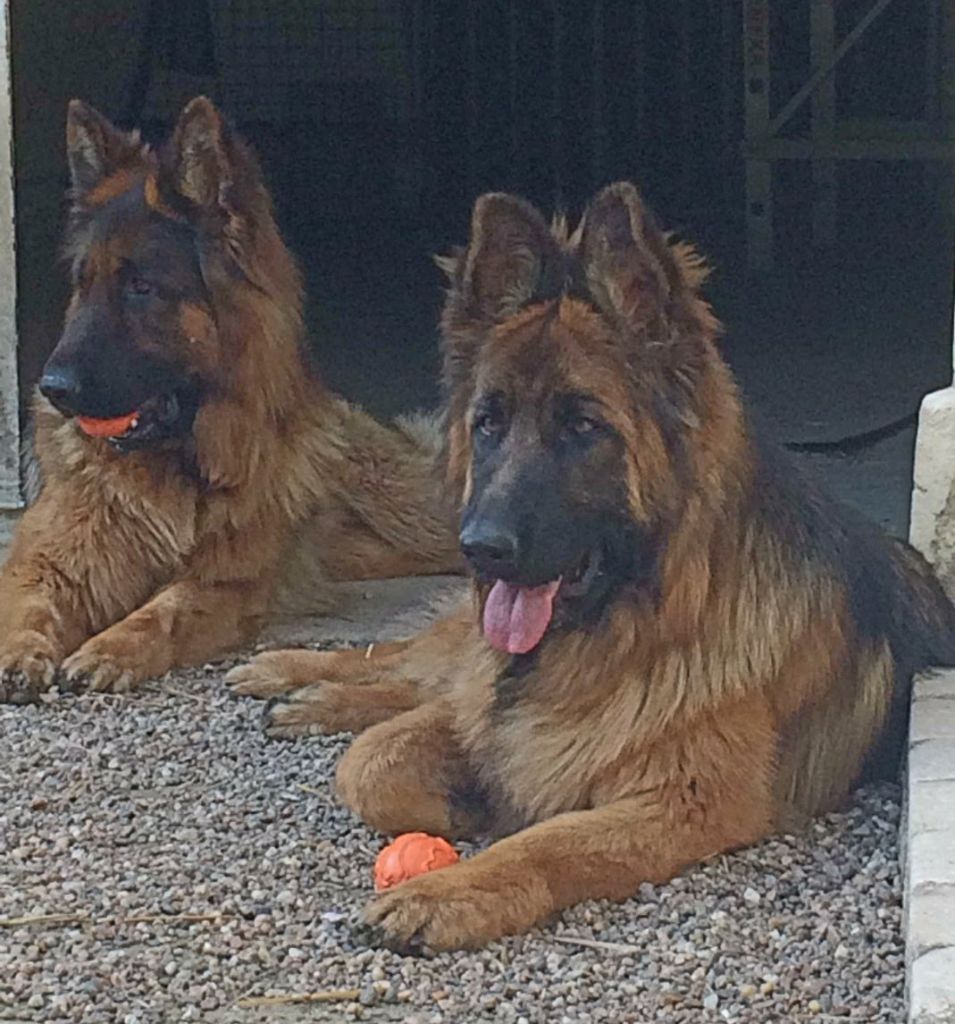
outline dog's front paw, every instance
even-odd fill
[[[62,665],[62,675],[64,687],[74,692],[102,692],[125,693],[133,689],[141,679],[135,668],[109,649],[108,645],[97,643],[95,637],[67,659]]]
[[[287,693],[302,685],[298,681],[290,663],[289,652],[281,651],[270,651],[256,655],[248,663],[235,667],[226,674],[225,682],[237,696],[247,696],[259,698],[269,698]]]
[[[311,735],[326,735],[349,731],[356,731],[364,727],[363,716],[356,714],[356,688],[332,682],[322,682],[298,689],[284,697],[279,697],[270,701],[263,714],[263,725],[269,737],[283,739]]]
[[[57,669],[61,654],[54,644],[42,634],[33,630],[23,630],[10,636],[0,651],[0,701],[10,703],[28,703],[36,700],[40,694],[53,686],[56,679]]]
[[[493,887],[486,889],[473,884],[468,865],[464,863],[413,878],[374,900],[366,909],[363,916],[363,935],[370,944],[382,946],[407,955],[480,947],[510,931],[507,919],[514,908],[503,905]]]

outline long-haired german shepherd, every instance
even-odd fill
[[[586,898],[623,898],[712,854],[749,844],[838,804],[869,769],[894,769],[914,671],[955,661],[955,613],[922,557],[824,496],[753,437],[729,371],[713,343],[719,327],[699,292],[706,270],[693,250],[662,235],[632,185],[617,184],[596,196],[572,240],[553,235],[537,212],[517,198],[489,194],[476,203],[469,247],[455,263],[444,319],[449,416],[448,474],[463,509],[460,540],[474,573],[475,606],[406,645],[355,656],[289,652],[263,656],[236,674],[246,691],[273,693],[312,681],[271,712],[276,732],[369,727],[345,754],[336,777],[341,796],[364,820],[387,833],[417,829],[457,836],[485,830],[509,836],[456,866],[408,881],[371,904],[366,917],[393,946],[466,947],[527,928],[556,910]]]
[[[323,580],[441,572],[458,563],[452,516],[442,511],[440,477],[432,472],[435,445],[411,424],[387,428],[325,390],[309,371],[304,354],[300,275],[273,221],[270,199],[255,159],[208,100],[199,97],[184,109],[169,143],[156,153],[77,100],[69,108],[67,136],[73,203],[66,244],[74,287],[62,337],[45,367],[35,408],[36,448],[43,481],[39,498],[23,517],[0,582],[0,700],[29,700],[58,677],[73,685],[121,691],[177,665],[197,662],[251,639],[277,592],[291,601],[296,586],[312,605]]]

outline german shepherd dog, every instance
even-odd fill
[[[275,602],[313,606],[327,580],[452,571],[459,562],[452,515],[442,511],[440,474],[433,472],[435,444],[411,423],[387,428],[326,390],[308,368],[303,347],[301,276],[274,223],[270,199],[254,157],[207,99],[199,97],[185,108],[168,143],[156,153],[77,100],[68,108],[67,141],[73,201],[66,245],[74,286],[63,333],[42,374],[35,406],[35,442],[43,489],[20,523],[0,583],[0,700],[26,701],[58,679],[71,686],[119,691],[180,665],[196,663],[249,641]]]
[[[366,822],[388,834],[418,829],[454,837],[489,831],[506,837],[456,866],[412,879],[374,901],[365,913],[382,941],[401,949],[473,947],[528,928],[559,909],[587,898],[622,899],[712,855],[755,842],[839,804],[864,775],[896,768],[913,672],[955,660],[955,611],[919,554],[828,499],[753,436],[732,378],[713,343],[719,326],[699,291],[707,270],[691,248],[662,234],[631,184],[617,184],[596,195],[572,239],[551,232],[536,210],[509,195],[485,195],[476,204],[468,249],[454,261],[444,324],[448,481],[462,504],[460,543],[473,571],[474,609],[466,608],[409,643],[357,655],[279,652],[261,656],[237,674],[248,691],[275,694],[311,682],[271,709],[273,730],[281,734],[368,727],[345,754],[336,773],[339,794]]]

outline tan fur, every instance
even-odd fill
[[[122,195],[130,189],[140,176],[135,168],[122,168],[102,181],[86,195],[86,202],[91,206],[101,206]],[[149,179],[152,183],[155,189],[154,179]],[[150,191],[147,185],[147,196]]]
[[[59,673],[69,682],[101,689],[125,689],[178,665],[200,662],[251,640],[269,612],[314,610],[328,604],[327,581],[457,570],[456,539],[432,469],[440,438],[381,424],[312,381],[301,357],[301,292],[299,274],[266,209],[256,224],[254,247],[241,255],[251,278],[210,282],[216,305],[215,323],[200,310],[184,304],[180,315],[191,364],[220,383],[199,410],[188,448],[119,454],[104,441],[87,437],[39,396],[36,403],[36,448],[44,481],[39,500],[24,514],[0,581],[0,699],[30,699]],[[97,204],[146,177],[155,183],[155,156],[141,149],[138,163],[105,180],[92,199]],[[209,104],[198,112],[216,125],[219,118]]]
[[[466,501],[471,489],[471,404],[485,380],[535,410],[560,389],[600,396],[603,415],[622,441],[627,510],[632,521],[667,532],[655,586],[622,591],[589,627],[546,633],[528,665],[509,675],[510,657],[490,647],[479,622],[487,587],[475,584],[474,601],[411,641],[378,653],[270,653],[234,674],[243,693],[293,692],[271,710],[270,729],[276,735],[366,727],[340,763],[336,784],[344,801],[373,826],[387,832],[422,829],[455,836],[486,829],[508,836],[460,865],[412,880],[372,902],[366,916],[390,946],[470,947],[529,927],[582,898],[625,898],[643,881],[662,882],[697,861],[802,822],[844,801],[890,717],[901,638],[890,630],[920,632],[919,643],[942,650],[955,634],[955,614],[917,555],[898,545],[872,554],[890,567],[895,604],[889,627],[860,629],[846,570],[817,549],[793,540],[792,509],[761,504],[758,452],[745,427],[735,386],[714,345],[717,323],[696,290],[706,274],[696,253],[655,230],[632,186],[617,185],[597,196],[573,242],[542,243],[540,216],[519,201],[497,196],[478,201],[468,254],[448,266],[453,286],[445,314],[446,375],[452,388],[447,477]],[[563,296],[535,303],[547,257],[570,243],[587,275],[594,304]],[[675,461],[656,399],[670,402],[665,414],[680,424],[684,465]],[[492,481],[507,486],[506,466]]]

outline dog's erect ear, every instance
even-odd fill
[[[263,265],[251,257],[254,247],[271,246],[274,258],[267,262],[274,267],[275,254],[281,246],[272,217],[271,202],[258,162],[209,99],[199,96],[186,105],[160,160],[159,192],[162,203],[195,223],[250,279],[262,285]]]
[[[466,315],[488,323],[501,322],[532,301],[557,296],[563,283],[563,255],[546,222],[539,212],[523,200],[501,193],[482,195],[476,202],[472,216],[470,240],[464,257],[458,259],[452,289],[452,298]]]
[[[458,275],[459,267],[462,265],[465,253],[465,248],[458,246],[454,246],[448,254],[437,254],[433,256],[433,261],[438,268],[444,275],[450,285],[454,286],[458,279]]]
[[[138,132],[128,133],[115,127],[107,118],[79,99],[72,99],[68,106],[66,133],[66,148],[73,192],[79,198],[102,181],[139,156],[141,148]]]
[[[234,143],[221,115],[212,102],[202,95],[188,103],[181,113],[173,134],[170,148],[167,184],[179,195],[201,209],[231,211],[232,191],[235,183],[234,162]]]
[[[579,253],[587,287],[598,308],[636,328],[668,313],[681,285],[680,271],[666,239],[633,184],[622,182],[607,187],[598,194],[587,209],[580,232]]]

